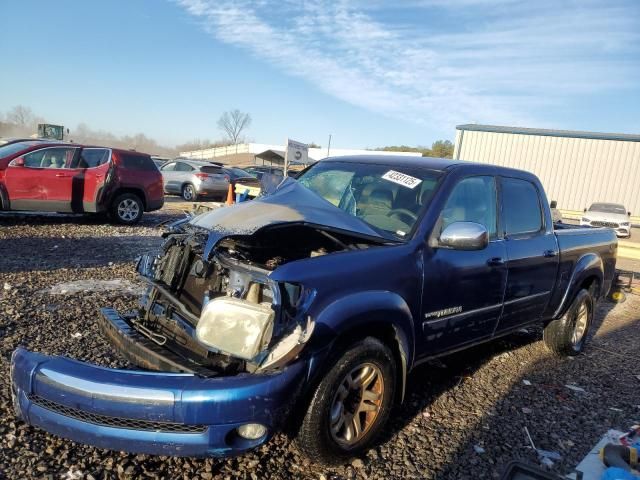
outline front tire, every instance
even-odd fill
[[[574,356],[579,354],[583,349],[593,320],[595,303],[592,294],[589,290],[581,289],[578,293],[564,316],[558,319],[551,321],[545,328],[543,334],[543,339],[547,347],[554,353],[561,356]]]
[[[132,225],[137,223],[141,220],[144,210],[143,203],[137,195],[129,193],[125,193],[116,197],[111,206],[110,215],[116,222],[125,225]]]
[[[394,399],[397,371],[395,359],[389,348],[376,338],[368,337],[347,348],[337,360],[318,385],[310,402],[295,441],[298,448],[311,459],[322,464],[333,465],[359,453],[368,447],[382,430],[388,419]]]

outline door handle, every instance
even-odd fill
[[[495,257],[488,260],[487,261],[487,265],[494,267],[501,266],[505,263],[503,258],[499,257]]]
[[[64,178],[69,177],[69,175],[64,173],[56,173],[55,176],[60,178]]]
[[[551,258],[556,256],[557,254],[558,253],[554,250],[546,250],[543,252],[543,256],[546,258]]]

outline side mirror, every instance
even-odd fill
[[[550,204],[550,208],[553,209],[557,208],[557,201],[553,200],[552,200]]]
[[[447,226],[441,234],[438,242],[439,246],[459,250],[481,250],[487,247],[489,239],[488,233],[485,227],[479,223],[471,222],[454,222]]]
[[[628,216],[631,216],[631,212],[629,210],[627,213]]]
[[[585,209],[582,211],[587,212],[587,208],[583,208]]]
[[[23,157],[18,157],[12,161],[10,165],[13,166],[24,167],[25,165],[25,161]]]

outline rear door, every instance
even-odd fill
[[[544,214],[543,203],[544,196],[535,183],[524,179],[509,177],[501,177],[500,182],[503,228],[507,253],[507,262],[508,278],[503,313],[497,329],[497,333],[504,333],[541,318],[544,310],[549,301],[555,282],[559,259],[557,243],[550,219]]]
[[[71,210],[78,213],[83,212],[97,212],[101,200],[104,193],[105,184],[111,167],[111,150],[106,148],[83,148],[78,156],[74,160],[70,169],[72,173],[71,198]]]
[[[17,210],[67,212],[71,212],[71,195],[73,176],[69,168],[79,149],[78,147],[60,146],[62,147],[48,147],[30,152],[20,157],[24,162],[22,166],[19,165],[20,161],[16,158],[10,163],[6,171],[5,181],[12,209]]]

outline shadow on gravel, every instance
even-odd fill
[[[16,226],[61,226],[68,225],[71,227],[79,225],[92,226],[90,225],[103,226],[110,226],[114,228],[155,228],[160,223],[169,220],[177,219],[182,217],[183,213],[176,211],[158,211],[150,213],[145,213],[139,223],[131,227],[122,226],[112,223],[104,214],[78,214],[27,212],[0,212],[0,228]]]
[[[626,320],[625,324],[614,329],[610,325],[595,337],[607,315],[616,305],[603,300],[598,306],[594,323],[585,351],[575,358],[556,357],[550,354],[541,355],[531,364],[524,364],[518,375],[511,375],[509,389],[496,401],[485,404],[480,415],[464,415],[451,427],[457,430],[460,438],[455,449],[447,448],[449,461],[430,472],[437,479],[498,478],[510,461],[517,460],[540,466],[541,460],[531,447],[525,432],[527,428],[537,448],[556,452],[562,457],[546,468],[559,475],[569,474],[608,429],[614,428],[625,431],[640,418],[640,384],[636,378],[638,357],[636,340],[640,335],[640,311],[632,308],[622,315]],[[448,368],[439,369],[427,366],[415,372],[410,384],[416,386],[411,393],[421,399],[400,414],[407,423],[436,398],[447,391],[455,405],[458,388],[465,378],[500,353],[521,347],[539,338],[539,333],[509,337],[454,357],[443,358]],[[496,369],[494,378],[498,379],[502,372]],[[461,392],[460,397],[468,396],[469,392]],[[394,426],[402,428],[404,424],[400,422]]]
[[[142,254],[159,248],[163,240],[160,236],[129,235],[127,236],[90,237],[57,238],[53,237],[20,237],[13,239],[0,240],[0,273],[53,270],[67,268],[89,268],[122,263],[132,262]]]

